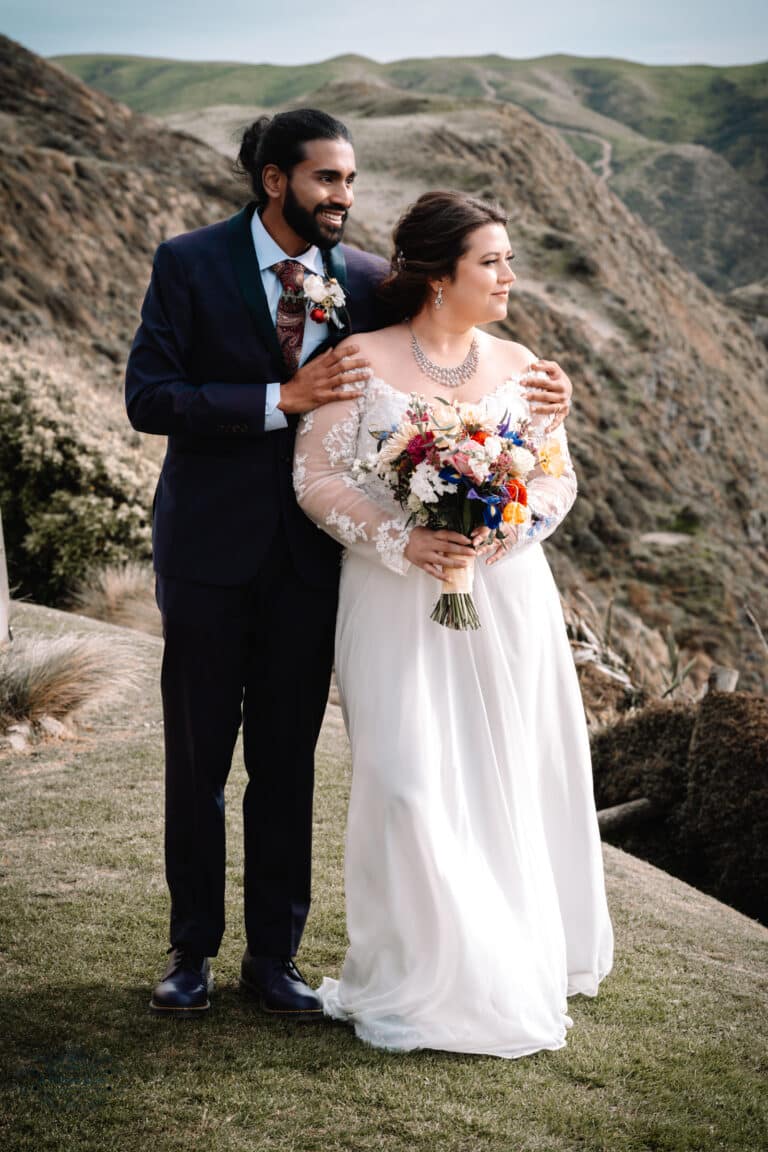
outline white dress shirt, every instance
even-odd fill
[[[282,250],[263,225],[259,213],[254,211],[251,222],[251,230],[265,294],[272,321],[276,324],[278,303],[282,292],[282,286],[278,277],[271,269],[274,264],[287,259],[295,260],[303,265],[307,272],[324,276],[325,272],[321,251],[314,245],[298,256],[290,257]],[[278,407],[280,396],[280,382],[272,382],[267,385],[265,409],[265,432],[287,427],[286,415]],[[311,354],[328,337],[328,326],[325,322],[317,323],[307,316],[299,364],[303,364]]]

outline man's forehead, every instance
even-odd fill
[[[355,154],[351,143],[343,139],[318,139],[305,142],[304,148],[304,159],[301,164],[309,168],[348,172],[355,171]]]

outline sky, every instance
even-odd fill
[[[352,52],[384,62],[407,57],[460,56],[496,53],[518,59],[560,52],[585,56],[615,56],[652,64],[737,64],[768,60],[768,2],[761,0],[513,0],[322,0],[94,0],[0,0],[0,31],[41,55],[96,52],[206,60],[286,64],[306,63]]]

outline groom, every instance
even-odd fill
[[[353,196],[355,157],[347,128],[321,111],[304,109],[257,120],[244,134],[239,162],[250,178],[255,200],[230,220],[177,237],[159,247],[127,369],[125,402],[134,429],[169,438],[154,504],[153,550],[165,642],[162,673],[166,766],[165,872],[171,895],[170,964],[150,1003],[158,1014],[197,1014],[209,1009],[210,958],[217,954],[224,930],[225,846],[224,790],[240,725],[248,781],[243,799],[245,924],[247,940],[240,982],[269,1011],[299,1019],[320,1014],[320,1003],[293,964],[309,909],[314,755],[331,677],[340,549],[303,516],[294,499],[291,474],[297,415],[337,399],[339,385],[358,387],[370,373],[367,361],[323,346],[378,326],[374,291],[387,269],[382,259],[340,244]],[[306,307],[302,282],[311,275],[338,281],[346,296],[341,307]]]

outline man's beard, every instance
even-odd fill
[[[329,206],[325,204],[318,205],[312,213],[302,206],[294,194],[289,181],[287,186],[283,207],[283,217],[295,233],[311,244],[322,250],[329,250],[341,241],[347,215],[345,210],[341,225],[336,229],[318,221],[318,213]]]

